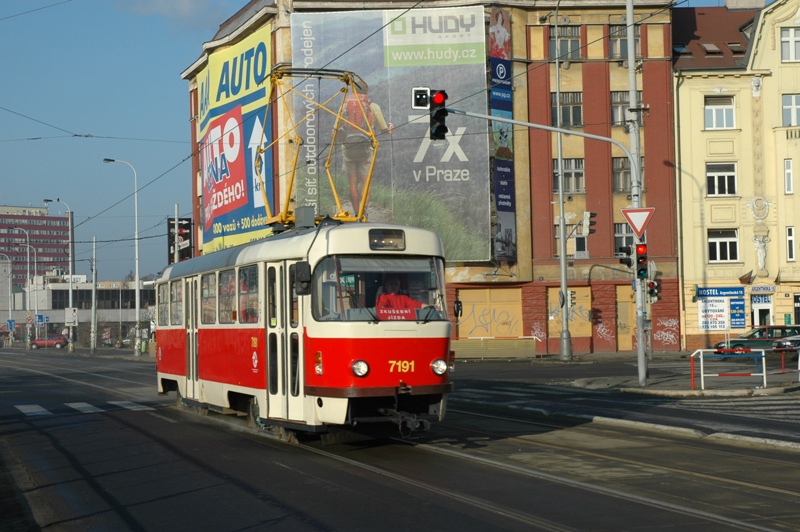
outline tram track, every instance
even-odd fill
[[[635,460],[598,452],[577,449],[573,447],[546,442],[536,442],[535,445],[552,449],[567,451],[641,467],[656,468],[669,473],[681,474],[713,481],[749,488],[755,488],[800,499],[800,491],[780,488],[764,484],[758,484],[682,468],[672,466],[658,465],[640,460]],[[751,454],[737,453],[730,451],[722,451],[683,444],[676,444],[671,441],[670,445],[696,451],[701,451],[706,454],[710,453],[736,457],[768,464],[789,467],[798,467],[798,463],[789,461],[773,459]],[[450,409],[451,412],[504,421],[509,421],[526,425],[558,429],[564,429],[564,425],[515,419],[502,416],[498,416]],[[485,436],[498,437],[498,435],[486,431],[453,426],[443,422],[441,426],[459,430],[464,430]],[[530,445],[530,440],[523,438],[503,436],[510,441],[518,441]],[[653,438],[644,434],[636,438],[653,441]]]

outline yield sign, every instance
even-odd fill
[[[656,209],[652,207],[647,207],[645,208],[625,208],[620,210],[620,211],[638,238],[641,239]]]

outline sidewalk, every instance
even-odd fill
[[[576,377],[572,385],[588,389],[612,389],[624,392],[676,397],[699,396],[744,396],[781,394],[800,390],[798,362],[794,354],[785,355],[782,368],[781,354],[767,353],[767,386],[763,387],[762,377],[748,374],[760,372],[751,358],[742,358],[735,360],[704,359],[704,377],[701,382],[699,359],[695,359],[693,373],[691,352],[657,352],[647,361],[648,373],[645,386],[640,385],[638,373],[638,353],[634,351],[597,353],[573,353],[572,362],[563,362],[558,353],[539,355],[534,354],[531,341],[502,340],[493,342],[488,340],[458,340],[451,343],[457,362],[497,362],[506,361],[529,362],[532,366],[543,365],[585,365],[611,363],[629,365],[631,370],[624,375],[609,377]],[[726,376],[709,376],[721,374]]]

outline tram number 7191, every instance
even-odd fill
[[[412,359],[411,361],[405,360],[389,360],[390,369],[390,373],[398,372],[399,373],[406,373],[415,371],[414,362]]]

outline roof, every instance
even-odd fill
[[[672,23],[673,67],[678,70],[745,69],[747,64],[747,53],[750,45],[746,29],[760,11],[756,9],[738,10],[730,10],[726,7],[700,7],[698,8],[673,8]]]

